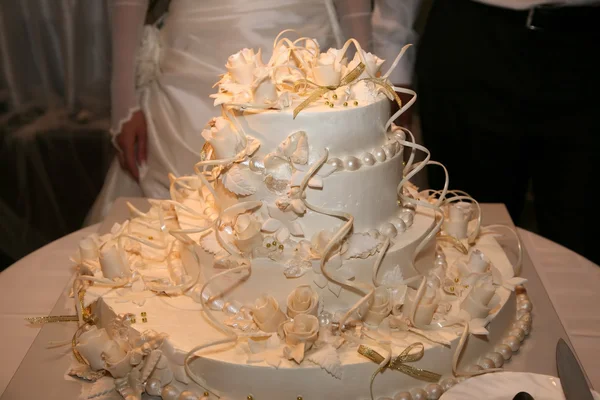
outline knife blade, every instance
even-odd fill
[[[574,354],[565,341],[561,338],[557,343],[556,348],[556,360],[558,375],[566,400],[594,400],[584,373]]]

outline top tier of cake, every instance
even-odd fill
[[[314,40],[302,38],[293,42],[285,38],[275,41],[273,55],[267,63],[262,62],[260,50],[244,49],[229,57],[226,65],[227,71],[217,84],[218,92],[212,96],[216,106],[222,105],[224,116],[242,130],[244,134],[253,136],[262,144],[258,154],[265,155],[294,131],[303,131],[307,133],[310,145],[316,149],[328,147],[331,157],[356,156],[384,145],[386,125],[390,116],[390,105],[388,99],[395,99],[394,91],[379,70],[384,60],[362,50],[359,45],[353,59],[349,61],[346,55],[348,48],[354,43],[350,41],[341,49],[330,49],[323,53]]]
[[[315,41],[303,38],[293,42],[285,38],[276,40],[272,58],[266,64],[260,59],[261,52],[245,49],[229,57],[226,66],[228,71],[217,84],[218,92],[212,96],[222,109],[222,116],[213,119],[202,133],[207,142],[201,167],[212,166],[215,189],[220,192],[214,208],[224,209],[240,202],[261,201],[265,212],[273,218],[275,208],[287,214],[286,219],[302,217],[295,226],[302,226],[303,236],[308,239],[322,230],[330,230],[341,224],[339,212],[354,216],[354,232],[366,232],[370,230],[394,230],[392,220],[401,225],[396,230],[404,231],[406,223],[398,218],[401,211],[397,204],[397,186],[403,175],[402,141],[404,136],[389,129],[391,104],[390,99],[397,99],[393,89],[379,71],[383,60],[358,48],[351,62],[346,57],[346,50],[354,42],[350,41],[341,49],[330,49],[322,53]],[[335,217],[329,211],[339,214]]]
[[[310,151],[309,163],[316,161],[322,149],[327,149],[331,158],[338,158],[342,159],[349,156],[360,157],[366,153],[374,154],[381,151],[388,140],[385,134],[384,127],[390,116],[390,103],[386,96],[380,95],[372,102],[360,102],[356,100],[346,100],[347,105],[330,107],[328,100],[320,99],[311,104],[294,118],[293,114],[294,110],[293,106],[283,110],[257,110],[235,111],[235,117],[244,133],[257,139],[262,144],[253,157],[265,156],[287,138],[292,133],[301,131],[306,133]],[[298,106],[301,101],[297,101],[292,104]]]

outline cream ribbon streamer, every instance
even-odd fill
[[[519,276],[522,268],[523,254],[523,248],[522,243],[518,234],[517,231],[510,226],[501,224],[493,224],[485,226],[481,233],[484,234],[489,232],[493,232],[496,229],[503,229],[507,230],[515,237],[517,244],[517,260],[513,265],[513,269],[515,276]]]

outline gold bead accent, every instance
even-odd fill
[[[330,103],[330,102],[326,100],[325,103],[325,105],[329,105]]]
[[[358,105],[358,101],[355,100],[354,103],[355,107],[356,106]]]
[[[145,317],[143,317],[142,320],[143,323],[147,323],[147,318]]]
[[[276,246],[277,244],[276,240],[275,242],[274,240],[272,243],[273,246]]]
[[[149,241],[150,240],[153,240],[153,236],[148,236]]]
[[[333,99],[337,99],[338,98],[337,94],[333,94],[332,97]]]
[[[332,108],[334,107],[334,104],[333,103],[329,103],[329,107]]]
[[[466,285],[464,286],[466,290],[467,289],[469,288],[469,285]]]
[[[148,316],[147,315],[147,313],[145,312],[141,312],[141,316],[144,317]]]
[[[348,105],[348,102],[344,102],[343,105],[345,107],[349,106]]]
[[[452,287],[449,287],[450,292],[454,292],[455,289],[454,286],[450,286]]]
[[[206,390],[203,394],[203,396],[208,397],[209,396],[209,392],[207,391]]]
[[[284,245],[282,244],[281,244],[277,247],[281,250],[285,249],[284,248]]]
[[[252,395],[248,395],[247,398],[247,400],[253,400],[254,399]]]
[[[457,277],[455,279],[454,277],[454,282],[457,283],[461,280]]]
[[[303,397],[301,396],[297,396],[297,399],[295,400],[303,400]]]
[[[132,324],[136,323],[136,318],[131,318],[130,320]]]
[[[271,246],[271,243],[267,243],[266,246],[268,248],[272,247]]]

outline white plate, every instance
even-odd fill
[[[559,378],[551,376],[531,373],[503,372],[496,372],[470,378],[459,384],[453,387],[441,396],[440,400],[477,400],[481,399],[492,400],[512,400],[517,393],[523,391],[528,393],[536,400],[565,400]],[[597,392],[593,391],[595,400],[600,400],[600,396]]]

